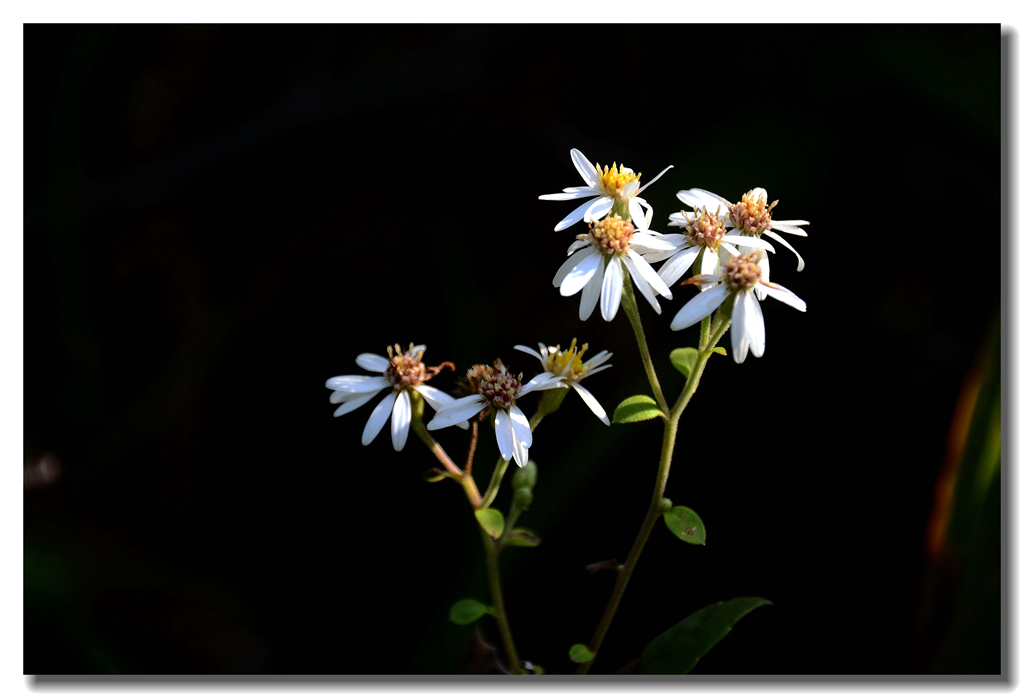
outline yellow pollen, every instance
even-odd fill
[[[633,225],[628,221],[624,220],[618,214],[614,213],[599,221],[591,223],[590,235],[595,245],[605,254],[610,256],[622,254],[627,252],[635,230]]]
[[[586,369],[583,364],[582,357],[588,349],[588,344],[584,343],[577,352],[577,339],[573,338],[570,347],[563,351],[560,348],[560,344],[549,348],[549,352],[545,362],[546,369],[556,375],[564,375],[568,381],[572,382],[582,379],[586,373]]]
[[[635,173],[624,167],[620,167],[614,162],[610,168],[606,166],[603,168],[597,163],[595,163],[598,174],[601,189],[609,196],[619,198],[622,189],[625,185],[633,181],[639,181],[641,173]]]

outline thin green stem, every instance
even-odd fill
[[[637,340],[643,364],[656,400],[662,411],[667,414],[669,410],[654,368],[639,315],[638,309],[631,281],[628,273],[623,273],[623,286],[622,306],[628,317]]]
[[[493,614],[497,622],[510,666],[511,674],[525,674],[520,664],[507,619],[500,581],[500,575],[498,563],[498,545],[484,529],[480,528],[487,560],[487,566],[493,609]]]

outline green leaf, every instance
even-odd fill
[[[475,515],[482,528],[494,538],[496,539],[500,537],[504,528],[504,517],[501,511],[491,508],[479,509],[475,511]]]
[[[663,514],[665,523],[672,533],[685,542],[698,545],[704,545],[706,540],[706,533],[704,525],[699,516],[692,510],[683,506],[676,506]]]
[[[654,399],[646,395],[635,395],[624,400],[616,407],[613,419],[614,423],[630,423],[648,420],[664,416]]]
[[[646,647],[641,656],[639,670],[643,674],[688,674],[693,668],[699,659],[721,640],[743,616],[758,607],[772,603],[758,597],[743,597],[706,607],[689,616],[659,636]]]
[[[698,353],[697,349],[690,347],[684,348],[677,348],[670,353],[670,360],[673,366],[685,376],[688,377],[697,358]]]
[[[717,346],[712,349],[712,353],[716,353],[725,356],[727,356],[727,352],[725,348],[720,346]]]
[[[585,663],[590,661],[594,658],[594,654],[585,645],[577,643],[570,648],[569,653],[570,660],[576,663]]]
[[[541,541],[540,537],[528,529],[520,528],[516,528],[511,531],[505,539],[504,544],[519,547],[535,547],[539,545]]]
[[[477,620],[486,614],[492,612],[491,608],[473,599],[465,599],[457,602],[450,608],[449,620],[454,623],[461,625],[466,625]]]

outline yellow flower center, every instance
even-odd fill
[[[590,234],[594,244],[605,254],[609,256],[623,254],[627,252],[634,233],[634,227],[631,222],[625,220],[616,213],[614,213],[599,221],[591,223]]]
[[[582,357],[588,349],[588,344],[584,343],[577,351],[577,341],[574,337],[571,344],[564,352],[559,345],[547,348],[549,352],[545,361],[546,370],[556,375],[564,375],[568,382],[574,382],[583,378],[587,372],[583,364]]]
[[[627,184],[634,181],[639,181],[641,173],[635,173],[624,166],[620,168],[614,161],[610,168],[606,166],[603,169],[598,163],[594,163],[598,173],[600,188],[609,196],[615,198],[620,198],[620,194],[623,187]]]

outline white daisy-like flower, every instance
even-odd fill
[[[531,355],[538,359],[545,371],[564,379],[564,384],[574,389],[598,418],[607,425],[611,424],[604,409],[596,398],[579,383],[586,377],[611,367],[611,365],[604,363],[611,358],[612,354],[606,351],[599,352],[586,362],[582,362],[582,357],[588,349],[588,344],[584,343],[577,351],[577,341],[574,337],[570,347],[563,351],[559,345],[549,346],[539,343],[539,352],[523,345],[517,345],[513,348]]]
[[[587,186],[565,188],[562,193],[539,196],[543,200],[570,200],[582,198],[588,199],[554,227],[556,232],[567,228],[581,220],[588,222],[601,219],[610,212],[617,203],[622,216],[627,210],[636,227],[642,229],[649,227],[653,209],[639,194],[663,175],[671,166],[667,167],[653,179],[641,187],[639,181],[641,174],[623,166],[602,167],[596,163],[592,164],[578,149],[573,148],[570,153],[572,161]],[[649,212],[645,216],[644,208]]]
[[[808,235],[801,227],[810,223],[805,220],[772,220],[772,209],[777,205],[778,201],[768,204],[766,189],[758,187],[753,189],[742,196],[740,201],[734,204],[714,193],[697,188],[677,192],[677,197],[696,211],[703,208],[722,217],[728,227],[736,228],[743,235],[758,238],[764,235],[778,242],[797,256],[797,270],[802,271],[805,265],[803,259],[790,244],[775,231],[804,237]],[[670,215],[670,224],[685,227],[686,212]],[[770,270],[768,258],[764,257],[762,267],[763,278],[768,281]],[[763,289],[759,288],[755,290],[759,299],[763,300],[765,296]],[[745,253],[752,251],[755,246],[748,245],[746,250],[739,251]]]
[[[336,418],[364,405],[381,391],[390,388],[391,390],[372,412],[362,432],[362,444],[367,445],[375,438],[390,416],[392,441],[395,451],[401,451],[406,443],[411,421],[411,409],[410,390],[416,390],[436,412],[456,399],[423,383],[438,373],[447,363],[434,367],[427,367],[422,361],[425,345],[411,345],[405,353],[396,345],[388,348],[388,357],[365,352],[357,356],[356,363],[365,370],[379,372],[382,376],[346,375],[329,378],[325,386],[333,391],[329,402],[341,405],[333,412]],[[468,422],[459,426],[468,429]]]
[[[623,267],[630,274],[640,292],[660,315],[661,309],[655,294],[671,299],[672,295],[668,287],[640,253],[673,249],[673,244],[664,240],[664,236],[654,231],[644,230],[637,231],[632,224],[613,214],[602,220],[591,223],[589,233],[578,236],[576,241],[567,249],[569,257],[558,270],[553,279],[553,285],[559,288],[561,295],[568,297],[582,291],[579,316],[582,321],[588,319],[600,299],[602,317],[609,322],[614,318],[619,306],[623,284]]]
[[[806,303],[790,291],[781,286],[764,280],[758,263],[763,253],[756,251],[750,254],[744,254],[732,257],[714,275],[693,277],[685,283],[714,284],[709,290],[696,296],[680,309],[670,325],[672,330],[681,330],[698,322],[708,316],[731,296],[734,296],[730,328],[733,358],[738,363],[743,363],[749,350],[756,358],[762,356],[765,348],[765,331],[763,317],[754,289],[762,288],[766,294],[791,306],[802,312],[806,312]]]
[[[492,408],[495,413],[494,429],[500,453],[506,461],[514,459],[518,466],[523,467],[528,463],[528,450],[532,443],[532,433],[528,419],[516,403],[517,399],[533,391],[562,387],[563,378],[546,372],[537,375],[526,384],[522,384],[522,373],[517,376],[510,373],[500,361],[496,361],[494,367],[482,366],[476,377],[477,393],[456,400],[440,409],[427,426],[428,431],[444,428],[471,418],[488,408]]]

